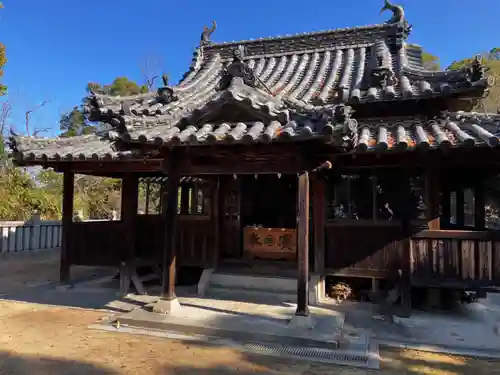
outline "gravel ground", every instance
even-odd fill
[[[150,337],[95,331],[88,329],[88,325],[96,322],[107,314],[103,312],[0,300],[0,374],[5,375],[50,375],[101,375],[124,374],[145,375],[168,374],[191,375],[273,374],[310,375],[343,374],[366,374],[377,373],[389,375],[404,374],[440,375],[459,374],[500,374],[499,362],[395,349],[381,349],[382,369],[377,371],[317,364],[242,353],[230,348],[223,348]],[[58,254],[39,253],[31,255],[14,255],[0,256],[0,293],[10,293],[38,283],[57,280],[58,270]],[[73,276],[80,277],[95,274],[95,269],[74,269]]]

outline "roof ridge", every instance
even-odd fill
[[[394,24],[380,23],[382,24],[376,24],[361,26],[349,27],[326,30],[307,32],[298,33],[292,34],[287,34],[276,36],[272,36],[256,38],[244,39],[242,40],[221,42],[217,43],[213,42],[204,46],[204,47],[209,49],[234,45],[248,44],[264,42],[269,41],[278,41],[289,39],[294,39],[298,37],[305,37],[327,35],[338,33],[352,32],[357,31],[363,31],[371,29],[389,29],[394,28]]]

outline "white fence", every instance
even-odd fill
[[[55,249],[61,247],[61,241],[62,225],[61,221],[41,221],[38,214],[28,221],[0,221],[0,253],[27,252],[31,251]]]

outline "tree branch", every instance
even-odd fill
[[[0,114],[0,135],[3,135],[7,125],[7,122],[10,116],[12,109],[12,104],[8,101],[6,101],[2,103]]]
[[[29,137],[31,135],[30,133],[29,122],[30,116],[36,111],[43,107],[49,103],[50,103],[50,100],[43,100],[43,101],[34,107],[29,109],[25,112],[25,127],[26,133]],[[34,132],[34,136],[37,133],[42,132],[35,129]]]
[[[144,58],[143,62],[139,66],[144,78],[144,80],[150,92],[154,89],[155,82],[160,76],[159,72],[163,64],[161,58]]]

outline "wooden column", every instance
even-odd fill
[[[71,250],[71,244],[72,226],[74,206],[74,172],[64,172],[63,179],[63,191],[62,214],[62,234],[60,264],[60,282],[70,282]]]
[[[325,196],[326,188],[324,178],[318,174],[313,174],[311,177],[312,194],[311,194],[313,214],[313,218],[314,258],[314,272],[318,274],[323,274],[325,266],[325,220],[326,212],[325,214],[326,200]]]
[[[428,224],[429,229],[436,230],[440,228],[439,202],[440,182],[438,171],[434,169],[427,169],[425,175],[425,195],[426,217]]]
[[[136,174],[128,173],[123,176],[122,181],[121,212],[121,219],[124,229],[124,233],[126,237],[126,247],[122,256],[122,261],[128,263],[132,262],[135,257],[136,227],[138,204],[138,178]]]
[[[309,177],[308,172],[304,172],[299,175],[298,182],[298,192],[297,215],[298,219],[297,226],[297,241],[298,263],[297,297],[297,306],[296,315],[305,317],[309,316],[308,300],[309,284]]]
[[[175,292],[176,266],[176,231],[178,215],[177,216],[178,195],[178,191],[180,180],[180,176],[175,167],[174,155],[171,153],[167,165],[167,197],[165,215],[164,214],[165,226],[162,270],[162,299],[159,300],[153,309],[157,313],[171,313],[176,306],[179,306]]]

